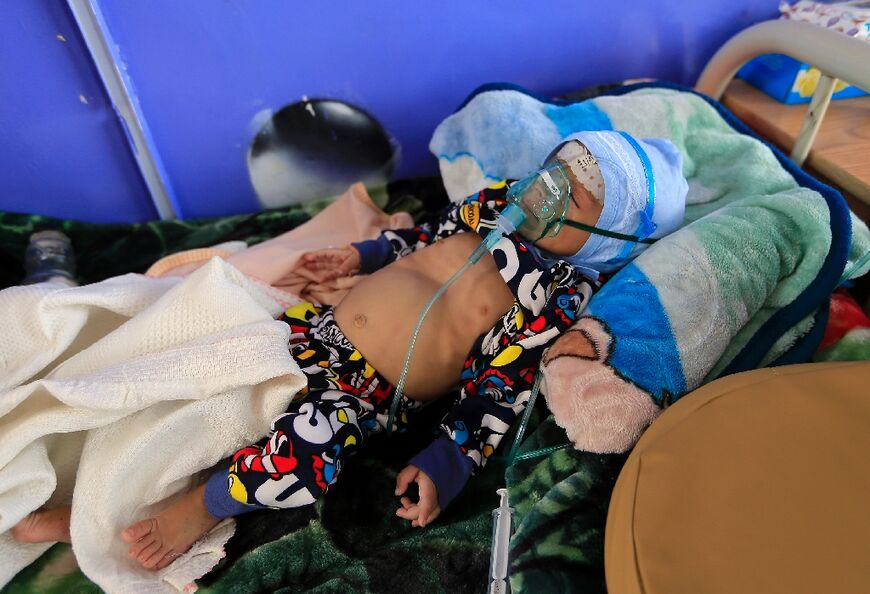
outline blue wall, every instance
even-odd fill
[[[137,167],[122,129],[109,102],[73,19],[65,4],[56,0],[4,0],[0,5],[0,210],[79,218],[101,222],[156,219],[157,214]]]
[[[148,0],[97,0],[135,89],[183,216],[194,217],[249,211],[258,207],[245,167],[245,151],[255,131],[255,115],[305,97],[333,97],[359,105],[375,115],[403,146],[398,176],[435,173],[438,166],[426,147],[433,128],[474,88],[483,82],[510,81],[550,96],[598,83],[648,75],[691,85],[714,50],[742,28],[777,15],[777,0],[709,0],[693,3],[676,0],[613,0],[609,2],[448,0],[428,4],[380,0],[321,3],[278,0]],[[140,207],[144,188],[133,163],[118,154],[122,138],[112,126],[103,95],[80,58],[46,46],[63,46],[53,37],[60,17],[45,17],[38,44],[4,16],[0,23],[0,73],[17,64],[44,79],[57,76],[52,92],[37,82],[4,95],[0,124],[0,208],[56,213],[52,192],[71,183],[77,191],[125,202],[114,214],[119,221],[147,218],[154,213]],[[16,0],[2,7],[4,13],[56,12],[47,0],[30,5],[29,0]],[[72,146],[91,167],[96,162],[114,172],[97,174],[83,165],[75,167],[63,156]],[[44,176],[18,173],[23,163],[40,157]],[[35,131],[31,127],[37,111],[54,122]],[[65,212],[97,220],[77,203]],[[89,106],[78,103],[78,90],[88,83]],[[28,117],[9,119],[7,101]],[[29,146],[15,146],[22,136],[32,137],[39,147]],[[7,40],[9,29],[19,40]]]

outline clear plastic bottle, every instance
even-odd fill
[[[23,284],[31,284],[45,282],[51,282],[64,284],[68,286],[78,286],[75,277],[75,258],[70,240],[63,232],[49,230],[34,233],[30,236],[28,245],[25,253],[25,266],[26,274]]]

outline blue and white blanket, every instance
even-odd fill
[[[615,275],[594,298],[574,329],[554,344],[545,370],[548,402],[558,421],[579,448],[594,451],[625,451],[660,410],[703,383],[722,375],[768,365],[807,361],[817,345],[825,325],[829,295],[842,281],[865,274],[870,267],[870,232],[849,210],[840,193],[807,175],[780,152],[758,138],[716,102],[688,90],[661,84],[641,84],[617,89],[611,94],[573,103],[548,101],[516,87],[493,85],[481,88],[436,129],[429,147],[438,158],[448,194],[457,201],[500,179],[522,177],[535,170],[559,139],[582,130],[618,129],[638,137],[665,137],[674,142],[684,155],[684,171],[689,183],[685,227],[656,244]]]

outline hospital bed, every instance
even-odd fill
[[[370,454],[347,468],[341,483],[317,506],[296,510],[254,512],[239,518],[236,535],[228,543],[224,560],[198,584],[202,592],[291,591],[389,592],[406,591],[485,592],[490,559],[491,509],[496,506],[495,490],[504,484],[506,470],[514,491],[525,490],[530,496],[515,503],[523,528],[511,542],[512,585],[517,592],[579,591],[605,592],[603,538],[610,493],[627,456],[623,454],[596,454],[566,450],[533,460],[522,468],[506,468],[505,460],[494,460],[447,514],[425,531],[412,530],[393,517],[392,483],[396,471],[406,462],[397,452],[418,450],[426,435],[400,437],[404,443],[374,443]],[[166,221],[137,225],[92,225],[2,213],[0,222],[4,262],[2,284],[8,286],[21,276],[21,257],[29,233],[40,228],[60,228],[73,238],[79,254],[81,281],[93,282],[129,271],[144,271],[153,261],[172,252],[240,239],[254,244],[309,219],[311,208],[296,206],[272,212],[197,221]],[[811,104],[808,120],[792,155],[798,163],[805,159],[836,77],[870,89],[870,71],[860,65],[870,63],[870,46],[812,26],[776,21],[750,28],[716,54],[702,75],[696,88],[718,99],[739,65],[755,55],[768,52],[786,53],[819,66],[827,74]],[[70,546],[56,545],[14,579],[4,592],[99,591],[75,567]],[[396,209],[411,207],[417,217],[438,210],[447,200],[436,179],[399,181],[387,186],[384,203]],[[528,447],[541,449],[563,440],[542,406],[537,406],[530,424]],[[439,410],[431,410],[431,423],[437,422]]]

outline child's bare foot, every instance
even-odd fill
[[[205,488],[204,484],[183,496],[155,517],[146,519],[132,524],[122,531],[121,536],[124,541],[131,545],[128,553],[130,557],[140,562],[145,569],[162,569],[188,550],[203,535],[221,521],[210,515],[206,510],[203,497]]]
[[[71,508],[67,506],[60,508],[41,510],[30,513],[11,529],[12,536],[18,541],[23,543],[62,542],[70,543],[70,524]]]

